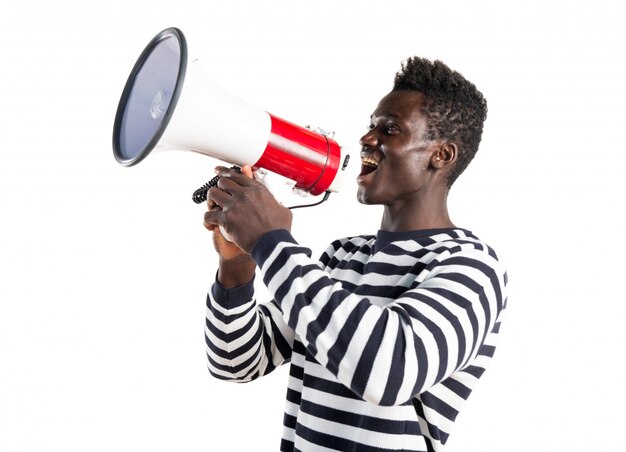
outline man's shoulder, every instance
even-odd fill
[[[326,264],[334,258],[336,260],[345,258],[349,255],[360,254],[370,254],[372,250],[375,239],[375,235],[362,234],[364,235],[349,236],[337,239],[330,243],[326,249],[322,254],[320,260]]]

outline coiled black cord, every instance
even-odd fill
[[[220,177],[221,176],[215,176],[208,182],[198,189],[194,191],[193,196],[192,194],[192,199],[196,204],[200,204],[207,201],[208,194],[208,190],[213,187],[217,186],[217,183]],[[236,166],[232,166],[231,169],[236,169],[240,170],[240,167]]]
[[[193,192],[192,199],[196,204],[200,204],[207,201],[208,194],[208,190],[213,187],[217,186],[218,181],[221,176],[215,176],[208,182],[198,189]],[[322,200],[318,202],[310,204],[292,206],[287,208],[293,209],[316,206],[328,200],[331,192],[330,191],[326,191]],[[230,169],[236,169],[240,170],[240,167],[234,166]]]

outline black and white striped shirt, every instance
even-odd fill
[[[506,305],[506,273],[495,252],[467,230],[457,228],[394,233],[381,231],[375,236],[360,236],[335,241],[317,261],[285,230],[271,231],[255,244],[252,255],[274,300],[265,304],[255,303],[253,283],[227,290],[215,282],[207,299],[206,340],[209,370],[216,378],[245,382],[266,374],[285,362],[291,362],[288,385],[281,450],[324,451],[442,451],[459,411],[493,355],[502,313]]]

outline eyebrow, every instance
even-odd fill
[[[383,118],[392,118],[397,119],[398,117],[398,115],[393,113],[388,113],[390,114],[385,114],[378,117]],[[370,116],[370,120],[374,119],[374,114],[373,114],[371,115]]]

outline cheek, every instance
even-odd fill
[[[396,161],[388,168],[389,172],[385,175],[387,180],[391,180],[394,186],[401,191],[415,191],[424,185],[427,181],[429,177],[430,159],[420,155],[417,155],[412,158],[407,158]]]
[[[406,182],[413,181],[420,178],[428,167],[427,163],[419,159],[405,159],[394,162],[385,169],[389,169],[387,176],[393,178],[399,182]]]

